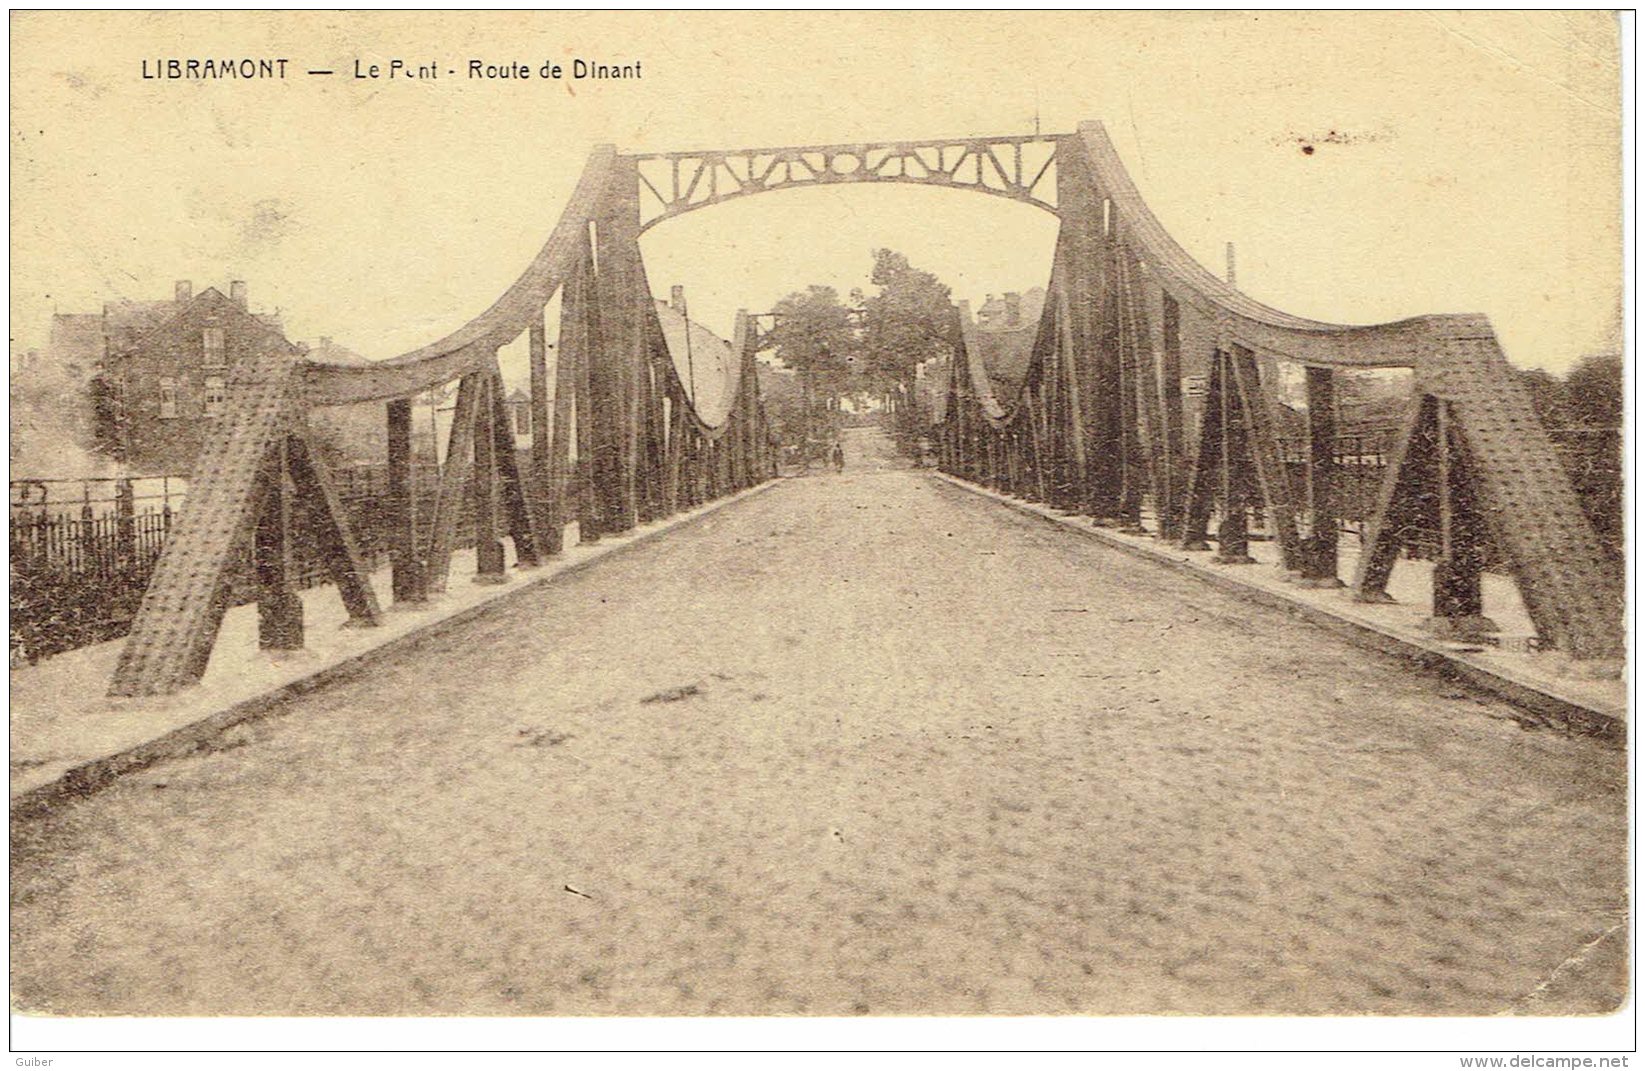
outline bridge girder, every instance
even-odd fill
[[[1058,148],[1067,135],[1018,135],[1002,137],[878,142],[769,148],[625,154],[638,165],[643,207],[642,231],[698,209],[761,193],[848,183],[896,183],[972,191],[1013,200],[1057,215],[1055,167]]]
[[[1311,587],[1337,584],[1334,423],[1310,412],[1301,495],[1280,444],[1281,386],[1263,364],[1305,367],[1311,407],[1332,407],[1333,375],[1360,369],[1411,369],[1413,414],[1389,464],[1367,529],[1352,595],[1362,601],[1385,601],[1388,571],[1418,524],[1437,532],[1439,553],[1434,574],[1434,627],[1442,636],[1476,638],[1491,625],[1482,612],[1480,575],[1491,550],[1514,576],[1540,641],[1578,659],[1615,660],[1623,653],[1622,587],[1486,317],[1438,314],[1378,326],[1333,324],[1301,318],[1258,302],[1203,268],[1171,238],[1141,199],[1100,124],[1088,123],[1059,148],[1060,228],[1046,301],[1023,380],[999,395],[982,360],[980,336],[962,309],[937,436],[947,472],[1140,534],[1145,500],[1151,499],[1154,533],[1189,550],[1208,550],[1214,537],[1219,563],[1249,564],[1247,521],[1261,516],[1280,549],[1280,567]],[[1196,443],[1184,433],[1184,362],[1206,369]]]
[[[1476,617],[1483,530],[1508,557],[1540,634],[1575,657],[1614,658],[1622,649],[1620,586],[1484,316],[1433,316],[1368,327],[1316,322],[1263,305],[1205,270],[1171,238],[1142,200],[1100,123],[1082,123],[1077,133],[696,152],[619,154],[610,145],[596,148],[547,242],[525,271],[486,311],[442,339],[373,366],[262,362],[237,369],[190,486],[190,505],[164,550],[110,689],[121,696],[173,691],[200,678],[230,593],[237,551],[256,532],[271,644],[301,633],[290,616],[289,501],[268,492],[270,464],[292,466],[305,511],[329,518],[328,559],[355,618],[376,621],[367,568],[320,466],[295,431],[315,406],[387,402],[397,594],[440,589],[460,502],[470,500],[482,578],[503,579],[501,537],[512,538],[520,565],[559,549],[558,528],[574,516],[585,535],[618,531],[769,478],[775,473],[753,358],[763,339],[756,323],[740,315],[734,347],[740,362],[733,414],[713,427],[701,421],[663,345],[637,239],[646,228],[697,209],[762,192],[848,183],[902,183],[978,191],[1053,212],[1061,221],[1049,292],[1026,377],[1011,399],[995,398],[968,314],[959,315],[940,439],[945,469],[1136,530],[1146,494],[1163,513],[1159,533],[1198,548],[1221,480],[1223,560],[1243,560],[1247,503],[1275,518],[1289,567],[1334,581],[1334,543],[1305,549],[1291,526],[1294,499],[1271,425],[1277,397],[1258,360],[1289,360],[1310,368],[1310,391],[1329,398],[1332,369],[1412,367],[1419,404],[1406,440],[1412,460],[1391,468],[1369,541],[1378,566],[1356,580],[1356,595],[1373,599],[1418,485],[1436,467],[1445,560],[1435,613],[1453,621]],[[533,413],[548,414],[543,314],[563,289],[559,386],[572,393],[572,442],[557,391],[552,449],[517,469],[496,350],[528,334],[533,348]],[[428,538],[417,518],[406,399],[457,379],[462,383]],[[1183,434],[1181,363],[1190,353],[1208,364],[1214,396],[1202,410],[1196,461]],[[1316,434],[1307,479],[1314,529],[1331,523],[1329,435]]]

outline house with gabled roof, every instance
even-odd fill
[[[225,404],[228,378],[236,364],[273,352],[296,359],[302,351],[285,338],[277,316],[250,312],[245,282],[232,282],[228,296],[210,286],[196,295],[187,281],[177,283],[172,301],[106,303],[101,318],[102,349],[92,387],[97,443],[134,473],[173,473],[190,471],[212,420]],[[82,343],[90,345],[90,329],[76,323]]]

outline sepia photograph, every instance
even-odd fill
[[[1187,1023],[1234,1048],[1632,1051],[1629,422],[1624,167],[1631,168],[1632,16],[1608,11],[148,11],[10,12],[9,968],[13,1051],[341,1048],[345,1020],[384,1050],[650,1046],[624,1022],[756,1023],[759,1048],[839,1049],[876,1024],[920,1031],[917,1047],[1195,1049]]]

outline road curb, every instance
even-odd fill
[[[58,778],[10,798],[12,820],[31,818],[51,810],[57,803],[94,794],[120,778],[164,760],[212,750],[213,739],[230,728],[276,715],[284,702],[342,681],[353,679],[384,658],[416,649],[528,593],[579,573],[779,485],[783,478],[778,477],[635,532],[590,545],[592,553],[578,561],[565,563],[538,577],[525,572],[516,573],[518,580],[492,598],[426,624],[297,679],[237,702],[146,742],[67,769]]]
[[[1207,568],[1163,548],[1140,545],[1091,525],[1086,519],[1060,515],[1046,506],[1025,502],[941,472],[929,472],[935,479],[1131,555],[1320,626],[1354,645],[1393,655],[1452,681],[1464,683],[1515,705],[1546,724],[1572,734],[1598,737],[1619,746],[1626,741],[1627,708],[1612,710],[1563,693],[1545,682],[1528,679],[1449,650],[1428,639],[1411,636],[1361,620],[1342,616],[1324,608]]]

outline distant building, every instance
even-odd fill
[[[698,416],[710,425],[716,425],[725,420],[734,403],[738,383],[740,356],[732,352],[732,344],[699,322],[689,318],[683,287],[673,285],[669,300],[653,299],[658,319],[677,374],[693,404]]]
[[[317,408],[310,411],[309,427],[320,446],[326,463],[331,466],[385,463],[387,452],[387,421],[385,407],[380,401],[353,405]],[[317,342],[297,345],[307,360],[344,366],[365,366],[371,363],[367,358],[335,342],[329,337],[322,336]],[[429,433],[421,424],[413,423],[414,445],[420,430],[425,441]],[[428,451],[427,442],[413,446],[420,456]]]
[[[432,457],[435,450],[443,463],[449,444],[460,384],[452,382],[430,393],[419,395],[413,405],[413,450],[420,457],[424,456],[426,437],[432,437],[439,445],[428,448]],[[530,450],[535,430],[529,389],[519,386],[507,387],[511,377],[505,365],[503,407],[504,417],[521,465],[530,464],[526,452]],[[546,348],[550,397],[549,411],[551,423],[553,410],[553,392],[556,380],[557,346],[551,341]],[[423,432],[423,421],[430,421],[431,432]],[[433,412],[425,404],[425,400],[432,400]]]
[[[1008,406],[1019,390],[1026,375],[1046,298],[1046,290],[1041,287],[1035,287],[1023,293],[1009,292],[1000,297],[990,294],[976,313],[976,341],[980,357],[989,376],[996,398]]]
[[[976,313],[977,329],[985,331],[1013,331],[1025,328],[1037,328],[1046,300],[1046,289],[1036,286],[1023,293],[1009,292],[1000,297],[990,294]]]
[[[250,312],[246,283],[232,282],[228,297],[213,287],[195,294],[189,281],[179,281],[171,301],[106,303],[101,314],[57,315],[52,326],[52,348],[66,363],[91,363],[96,369],[91,385],[97,446],[139,474],[189,471],[203,443],[209,423],[224,404],[229,373],[237,364],[272,352],[295,359],[302,352],[283,336],[278,316]]]

